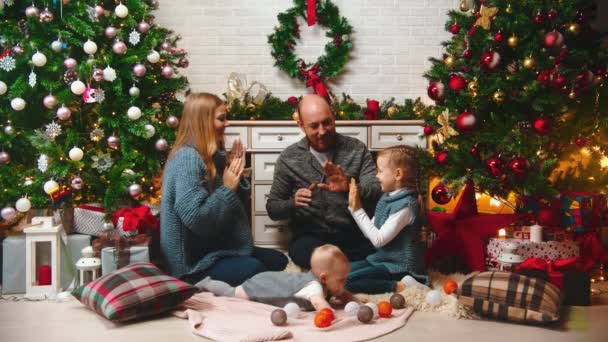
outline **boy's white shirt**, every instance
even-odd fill
[[[363,233],[377,249],[387,244],[399,234],[401,230],[414,220],[414,216],[409,206],[390,215],[385,222],[380,228],[377,228],[374,223],[375,216],[370,219],[363,208],[354,211],[349,207],[349,211]],[[389,193],[390,197],[406,190],[404,188],[400,188]]]
[[[303,298],[307,300],[311,300],[312,297],[317,296],[324,297],[324,293],[323,288],[319,281],[315,280],[314,280],[310,282],[303,288],[295,294],[294,293],[294,297]]]

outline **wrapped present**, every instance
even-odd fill
[[[130,235],[136,235],[138,232],[141,233],[158,230],[159,226],[159,220],[151,213],[151,209],[145,205],[137,207],[120,209],[112,215],[112,221],[119,231],[121,235],[127,236]]]
[[[562,228],[578,232],[588,231],[593,228],[597,228],[601,226],[607,207],[606,196],[602,194],[585,192],[562,192],[560,197],[562,208],[561,224]]]
[[[544,199],[539,196],[527,196],[523,198],[523,205],[522,212],[526,214],[526,222],[535,222],[544,227],[560,227],[561,225],[562,212],[563,212],[560,200],[556,199],[549,201]]]
[[[104,229],[105,217],[105,210],[99,206],[90,204],[88,205],[84,205],[74,208],[73,220],[74,222],[74,231],[76,232],[93,236],[99,236]]]
[[[493,238],[488,241],[486,249],[486,257],[485,264],[488,269],[496,269],[498,266],[498,259],[501,254],[505,252],[507,243],[512,243],[518,245],[514,253],[521,256],[524,260],[530,258],[540,258],[548,261],[552,261],[581,256],[580,244],[574,240],[556,241],[544,241],[539,243],[524,239],[503,239]]]
[[[149,262],[150,260],[148,246],[134,246],[119,250],[114,247],[106,247],[101,250],[102,276],[130,264],[138,262]]]
[[[131,263],[139,261],[150,261],[149,250],[151,238],[145,234],[140,234],[133,236],[123,236],[115,229],[110,229],[102,232],[99,237],[92,242],[92,246],[96,256],[102,258],[102,275],[125,266]],[[133,247],[145,247],[145,252],[140,248],[133,249]],[[133,253],[137,254],[133,257],[131,257]]]

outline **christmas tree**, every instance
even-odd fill
[[[479,192],[505,198],[512,192],[520,199],[528,195],[555,196],[560,190],[603,191],[608,185],[607,166],[608,141],[607,88],[607,50],[600,34],[591,27],[596,7],[592,0],[556,1],[524,0],[491,0],[481,1],[463,0],[459,10],[450,11],[446,28],[452,35],[451,40],[444,42],[445,53],[442,59],[431,58],[432,68],[424,75],[429,81],[428,94],[436,103],[436,107],[425,114],[425,133],[431,136],[433,150],[424,160],[429,173],[440,178],[442,182],[432,189],[432,198],[443,205],[466,180],[473,180]],[[573,156],[582,154],[586,156],[577,162]]]
[[[178,98],[187,88],[187,80],[178,74],[178,68],[188,66],[184,51],[175,47],[179,38],[169,30],[155,25],[151,12],[159,6],[157,1],[129,0],[117,1],[101,0],[19,1],[2,0],[0,6],[0,123],[4,127],[0,134],[0,182],[4,191],[0,193],[3,219],[10,220],[17,210],[23,212],[31,207],[46,208],[96,202],[111,210],[136,200],[158,199],[161,165],[179,122],[182,105]]]

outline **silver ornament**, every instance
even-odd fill
[[[170,78],[173,76],[174,72],[173,68],[172,67],[167,65],[167,66],[162,67],[161,74],[162,76],[166,78]]]
[[[176,116],[172,115],[168,117],[166,121],[167,126],[171,128],[177,128],[179,125],[179,120]]]
[[[127,48],[126,44],[122,41],[116,41],[113,45],[112,50],[117,54],[123,55],[126,54],[127,50]]]
[[[103,80],[104,76],[103,70],[100,68],[96,68],[93,72],[93,78],[96,82],[100,82]]]
[[[26,177],[23,184],[26,186],[29,186],[33,184],[34,182],[33,177]]]
[[[130,96],[134,97],[138,97],[140,94],[140,89],[138,87],[134,86],[132,86],[129,90],[129,92]]]
[[[5,134],[10,136],[15,134],[15,130],[13,126],[9,125],[7,125],[6,127],[5,125],[4,132]]]
[[[138,24],[137,29],[140,33],[146,33],[148,32],[150,28],[150,24],[144,21],[143,21]]]
[[[142,188],[140,184],[134,183],[135,184],[131,184],[128,188],[128,192],[131,197],[136,198],[140,196],[142,192]]]
[[[22,47],[19,45],[17,45],[13,47],[11,52],[12,52],[13,55],[16,56],[22,55],[24,51]]]
[[[50,23],[54,18],[54,16],[52,12],[47,8],[46,8],[40,13],[39,20],[42,23]]]
[[[83,188],[84,184],[84,183],[81,177],[77,176],[71,180],[71,187],[76,190],[80,190]]]
[[[54,95],[50,94],[43,98],[43,104],[47,109],[51,109],[57,105],[57,99]]]
[[[104,230],[110,230],[115,229],[115,227],[113,223],[111,222],[104,222],[103,227]]]
[[[71,115],[72,114],[70,109],[67,107],[63,105],[57,110],[56,115],[58,119],[64,121],[70,119]]]
[[[108,39],[112,39],[116,36],[118,32],[116,28],[111,26],[107,26],[109,27],[106,27],[105,32],[104,30],[105,35]]]
[[[0,152],[0,164],[3,165],[9,164],[11,160],[10,154],[4,151]]]
[[[28,6],[25,11],[25,15],[28,17],[39,16],[40,13],[38,8],[32,5],[30,6]]]
[[[16,214],[17,214],[16,210],[12,207],[7,207],[9,206],[5,207],[1,210],[0,215],[5,221],[9,221],[15,218]]]
[[[56,40],[51,43],[51,47],[54,52],[61,52],[63,44],[60,40]]]
[[[161,45],[161,49],[165,51],[169,51],[171,47],[170,43],[166,42],[163,42]]]
[[[158,151],[163,152],[167,150],[169,146],[169,145],[166,139],[162,138],[160,139],[158,139],[155,144],[155,147]]]
[[[117,149],[120,145],[120,138],[117,136],[111,135],[113,136],[108,137],[107,140],[107,144],[110,148]]]

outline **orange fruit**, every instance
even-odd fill
[[[314,325],[319,328],[323,328],[327,327],[331,325],[331,320],[329,316],[325,313],[320,312],[315,315],[314,320]]]
[[[378,308],[378,316],[386,318],[391,317],[392,311],[393,309],[391,304],[387,301],[381,301],[377,304]]]
[[[335,315],[333,310],[329,308],[324,308],[318,312],[327,315],[331,322],[332,321],[335,319]]]
[[[450,279],[449,279],[445,281],[443,285],[444,292],[449,295],[450,294],[456,291],[458,287],[458,284],[454,281]]]

